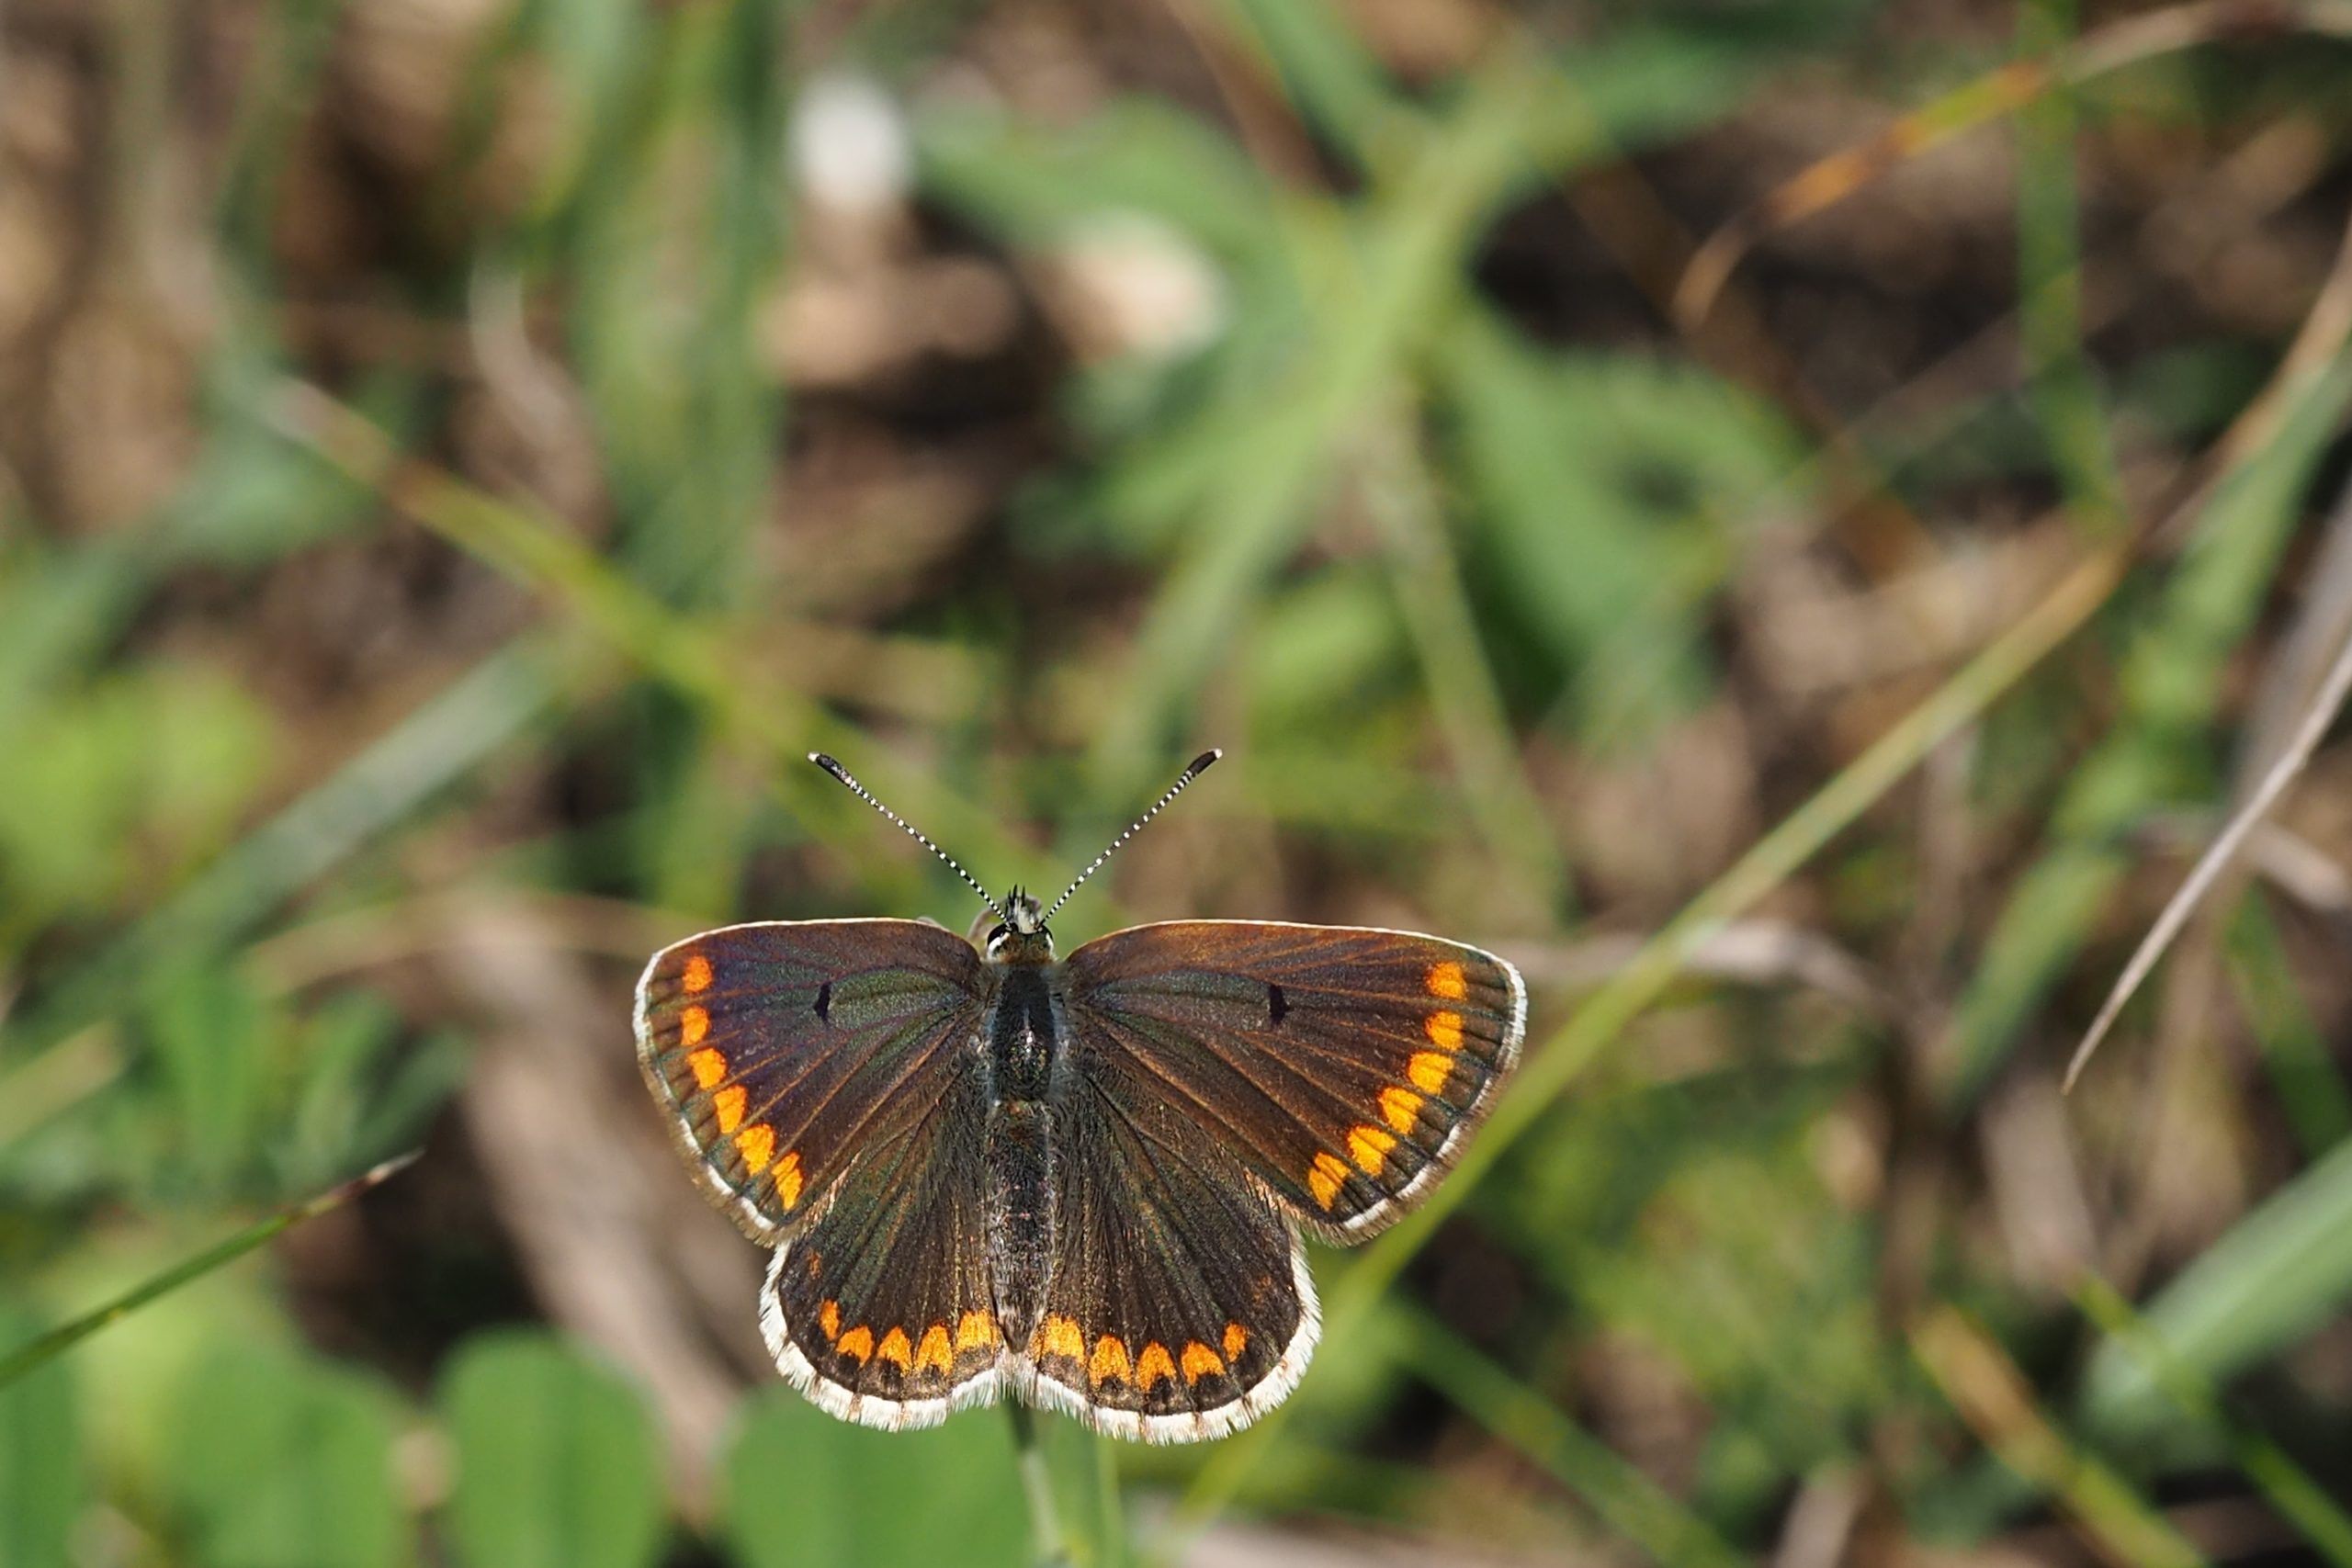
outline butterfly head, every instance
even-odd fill
[[[1045,911],[1041,901],[1016,886],[1002,902],[1002,918],[989,927],[983,945],[986,955],[992,962],[1023,963],[1050,962],[1053,956],[1052,937],[1045,922]],[[986,911],[981,918],[985,921],[994,911]]]

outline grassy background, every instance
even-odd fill
[[[1281,1415],[1210,1450],[1142,1450],[1046,1423],[1059,1509],[1081,1562],[2352,1562],[2352,1129],[2348,756],[2325,749],[2070,1099],[2055,1075],[2136,936],[2290,732],[2352,621],[2344,241],[2352,149],[2345,7],[1450,0],[954,0],[891,6],[765,0],[8,0],[0,38],[0,1353],[393,1152],[423,1146],[407,1172],[96,1336],[0,1392],[0,1564],[539,1568],[1021,1561],[1031,1529],[999,1416],[892,1438],[834,1424],[776,1382],[753,1326],[758,1258],[691,1190],[634,1073],[628,987],[655,945],[722,919],[925,913],[961,929],[969,896],[799,757],[828,749],[990,883],[1057,886],[1203,745],[1229,757],[1057,921],[1066,945],[1129,919],[1208,915],[1412,925],[1499,947],[1532,985],[1529,1063],[1432,1209],[1358,1256],[1318,1251],[1327,1342]],[[1755,243],[1702,310],[1673,303],[1724,226]]]

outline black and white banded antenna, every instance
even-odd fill
[[[1049,923],[1052,917],[1086,881],[1119,849],[1173,800],[1185,787],[1222,757],[1221,750],[1212,749],[1196,757],[1157,802],[1105,849],[1078,876],[1046,913],[1041,923]]]
[[[1005,911],[979,883],[954,859],[925,835],[881,803],[833,758],[821,752],[810,752],[808,759],[819,766],[942,861],[979,897],[1001,923],[1010,923]]]

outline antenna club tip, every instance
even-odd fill
[[[1187,775],[1197,775],[1220,760],[1224,754],[1221,749],[1213,748],[1204,751],[1195,758],[1186,770]]]
[[[841,765],[833,757],[820,751],[810,751],[807,756],[807,760],[827,772],[838,775],[841,770]]]

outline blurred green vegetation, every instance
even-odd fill
[[[1044,1422],[1059,1524],[1080,1562],[1256,1561],[1300,1535],[1498,1561],[2352,1562],[2352,1100],[2342,750],[2324,750],[2246,873],[2223,886],[2071,1100],[2054,1077],[2110,976],[2352,628],[2345,500],[2352,17],[2326,0],[2236,8],[1231,0],[828,6],[777,0],[15,0],[0,39],[0,1357],[403,1149],[423,1159],[0,1386],[0,1564],[534,1568],[1023,1561],[1034,1526],[1001,1416],[888,1437],[831,1421],[775,1381],[753,1328],[758,1258],[698,1202],[634,1076],[628,990],[645,953],[700,923],[830,914],[966,915],[958,885],[798,760],[830,750],[991,885],[1060,885],[1199,746],[1231,757],[1058,920],[1068,943],[1127,919],[1214,915],[1426,926],[1519,958],[1537,997],[1521,1078],[1430,1209],[1358,1256],[1317,1251],[1327,1338],[1293,1402],[1213,1450],[1125,1449]],[[1695,247],[1805,169],[1816,215],[1769,224],[1702,320],[1670,306]],[[1909,157],[1993,103],[2019,112]]]

